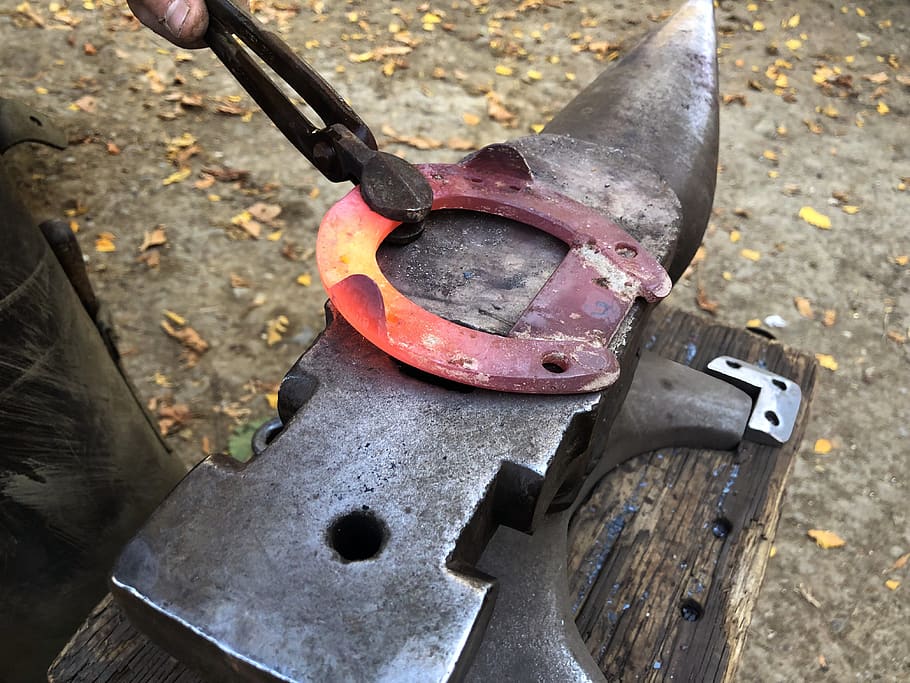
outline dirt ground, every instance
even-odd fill
[[[818,355],[823,368],[812,417],[788,490],[773,557],[757,607],[739,676],[742,681],[910,680],[908,467],[905,460],[910,432],[910,272],[908,122],[910,107],[910,5],[900,0],[862,4],[803,0],[720,2],[721,154],[715,212],[696,265],[677,287],[668,303],[737,327],[758,322],[785,343]],[[72,145],[64,152],[21,147],[9,155],[21,171],[23,193],[38,218],[69,216],[85,252],[93,281],[117,324],[126,367],[181,458],[192,464],[207,452],[242,449],[251,429],[271,415],[276,384],[321,328],[323,299],[312,255],[318,219],[348,188],[328,184],[286,143],[209,52],[176,50],[133,21],[124,0],[8,0],[0,11],[0,95],[30,103],[64,125]],[[487,143],[530,133],[679,3],[450,0],[432,4],[305,0],[254,0],[258,15],[334,81],[390,149],[416,161],[453,161]],[[823,550],[806,535],[809,529],[832,530],[846,544]]]

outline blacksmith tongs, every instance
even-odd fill
[[[417,222],[425,218],[431,209],[433,195],[430,186],[418,170],[406,161],[389,153],[378,151],[375,138],[369,128],[327,81],[275,34],[265,30],[248,14],[227,0],[206,0],[209,13],[209,23],[205,38],[207,44],[288,140],[331,182],[348,180],[359,186],[364,200],[373,211],[387,218],[401,222]],[[257,55],[315,111],[325,124],[320,129],[309,121],[250,56],[244,45]]]

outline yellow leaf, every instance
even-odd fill
[[[722,279],[723,279],[728,282],[733,280],[733,274],[729,271],[723,271],[722,274]]]
[[[815,357],[821,367],[825,368],[832,371],[837,371],[839,367],[839,364],[833,356],[829,354],[816,353]]]
[[[799,217],[807,223],[820,229],[831,229],[831,223],[830,218],[820,213],[811,207],[805,206],[799,210]]]
[[[36,93],[40,95],[45,95],[49,93],[48,89],[41,86],[38,86],[34,89]]]
[[[470,113],[464,113],[462,117],[465,124],[470,126],[474,126],[478,125],[480,121],[480,117],[474,114]]]
[[[817,84],[821,84],[826,82],[830,77],[834,76],[834,71],[830,68],[826,66],[822,66],[815,69],[813,76],[813,81]]]
[[[300,274],[296,279],[297,284],[301,285],[305,287],[309,287],[312,283],[312,277],[309,273]]]
[[[527,71],[526,75],[529,80],[536,81],[541,80],[543,76],[541,72],[532,69]]]
[[[866,13],[864,9],[862,8],[857,7],[856,10],[856,14],[861,17],[865,17]]]
[[[790,39],[785,42],[785,44],[789,50],[794,51],[799,49],[802,45],[802,41],[798,39]]]
[[[764,150],[762,156],[766,159],[772,161],[778,161],[778,156],[774,151],[770,150]]]
[[[762,322],[759,318],[754,318],[746,321],[746,328],[757,328],[762,326]]]
[[[423,15],[422,20],[421,20],[423,24],[437,24],[441,22],[441,17],[433,13],[428,12]]]
[[[824,530],[811,529],[807,532],[809,537],[816,541],[817,545],[824,549],[829,549],[841,547],[847,544],[843,539],[833,532]]]
[[[794,303],[800,315],[805,318],[810,319],[814,319],[815,315],[809,299],[798,296],[794,298]]]
[[[880,100],[877,105],[876,110],[880,115],[884,115],[889,113],[890,109],[885,102]]]
[[[573,72],[565,72],[565,77],[567,81],[574,81],[576,78],[576,74]]]
[[[533,132],[538,134],[542,132],[544,128],[544,124],[533,124],[530,126]]]
[[[816,109],[819,112],[830,118],[838,118],[839,114],[838,110],[832,105],[828,104],[823,108],[820,107]]]
[[[775,86],[778,88],[788,88],[788,78],[786,74],[779,74],[775,80]]]
[[[273,241],[273,242],[277,241],[281,239],[283,233],[280,229],[276,231],[272,232],[265,238],[269,241]]]
[[[815,441],[814,447],[814,452],[817,454],[824,455],[830,453],[833,447],[832,442],[828,439],[824,438],[820,438]]]
[[[894,579],[890,579],[885,581],[885,585],[889,590],[894,591],[901,585],[901,581]]]
[[[769,558],[774,558],[777,554],[777,549],[776,545],[772,545],[772,546],[769,552]]]
[[[910,263],[910,255],[900,255],[894,258],[894,262],[898,265],[903,267]]]
[[[754,262],[757,262],[761,257],[761,253],[756,250],[745,248],[741,250],[740,254],[742,257]]]
[[[97,237],[95,243],[95,250],[102,253],[107,253],[116,251],[116,246],[113,241],[112,237],[106,236],[107,234]]]
[[[166,309],[161,312],[174,323],[180,326],[185,326],[187,322],[185,318],[174,312]]]
[[[787,20],[786,24],[788,28],[795,28],[799,26],[800,22],[800,14],[797,13],[793,15]]]
[[[284,315],[279,315],[277,318],[267,321],[266,340],[268,346],[272,346],[281,341],[283,334],[288,331],[289,319]]]
[[[753,22],[753,27],[752,27],[754,31],[759,32],[763,31],[767,28],[763,22],[757,20]]]
[[[191,175],[191,168],[185,167],[173,173],[162,181],[162,185],[166,186],[184,181]]]
[[[74,233],[78,233],[80,228],[80,227],[79,223],[75,220],[71,219],[69,223],[70,230]]]
[[[495,73],[502,76],[511,76],[513,73],[513,68],[500,64],[495,67]]]
[[[270,408],[273,410],[277,409],[278,399],[278,392],[269,393],[265,394],[265,398]]]
[[[741,237],[740,231],[733,229],[729,234],[729,238],[732,243],[736,243],[740,241]]]
[[[842,205],[841,208],[843,212],[850,215],[854,215],[860,211],[860,207],[853,205]]]
[[[209,193],[207,196],[208,201],[213,202],[217,202],[221,200],[221,196],[217,194],[213,193]]]

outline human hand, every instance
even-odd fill
[[[130,8],[136,17],[149,28],[178,46],[186,48],[198,48],[206,45],[203,39],[208,23],[208,13],[204,0],[127,0]]]

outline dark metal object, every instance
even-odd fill
[[[787,442],[791,436],[798,414],[801,401],[801,389],[796,383],[760,367],[735,358],[723,356],[710,361],[707,368],[708,373],[732,384],[753,397],[755,401],[755,409],[748,423],[747,438],[766,445],[779,446]]]
[[[568,509],[548,515],[531,536],[502,526],[497,530],[477,565],[478,569],[498,579],[500,588],[489,626],[466,680],[479,682],[494,681],[597,682],[605,680],[575,625],[567,583],[568,525],[578,506],[584,503],[594,486],[611,470],[636,455],[667,446],[732,449],[740,442],[750,415],[751,401],[745,393],[686,366],[650,354],[643,356],[626,399],[614,423],[603,455]]]
[[[63,150],[67,145],[67,139],[65,133],[42,114],[19,102],[0,97],[0,154],[4,153],[13,146],[23,142],[36,142],[48,145]]]
[[[289,141],[328,179],[334,182],[350,181],[360,185],[365,200],[374,211],[392,220],[414,222],[424,219],[430,210],[432,193],[422,175],[404,159],[378,150],[375,138],[365,123],[321,75],[295,53],[276,35],[263,29],[253,18],[227,0],[206,0],[209,13],[209,23],[205,38],[208,45]],[[321,129],[309,121],[253,60],[238,39],[266,63],[313,108],[325,125]]]
[[[56,257],[80,301],[91,319],[95,319],[98,312],[99,306],[87,273],[82,253],[75,235],[67,222],[60,219],[52,219],[43,222],[39,225],[39,229]]]
[[[58,249],[54,253],[19,199],[8,170],[10,153],[0,163],[0,506],[0,679],[11,681],[41,681],[50,662],[106,590],[105,578],[118,551],[186,470],[168,451],[125,381],[84,305],[93,301],[78,255],[67,240],[51,230]],[[70,279],[83,284],[82,302],[74,290]],[[18,135],[0,131],[2,140],[15,140]],[[66,273],[59,261],[68,263]]]
[[[120,557],[112,580],[114,594],[137,624],[185,662],[198,666],[211,677],[256,680],[443,680],[461,678],[482,640],[496,586],[474,567],[498,524],[529,532],[539,526],[558,491],[593,469],[604,440],[632,382],[644,321],[652,305],[637,301],[609,345],[620,365],[620,379],[603,392],[568,396],[516,395],[466,389],[404,371],[335,316],[314,346],[292,368],[279,393],[279,411],[287,427],[261,455],[240,471],[207,460],[189,475]],[[450,211],[430,214],[422,238],[402,248],[385,248],[378,258],[391,282],[426,309],[488,332],[510,329],[563,257],[566,249],[546,235],[508,219]],[[577,139],[565,125],[559,135],[546,134],[508,142],[538,181],[617,222],[665,266],[679,264],[680,246],[699,241],[709,216],[700,187],[674,194],[658,176],[670,174],[677,159],[653,157],[643,165],[642,149],[607,147],[604,140]],[[694,98],[715,99],[714,56],[712,3],[701,0],[687,21],[665,24],[661,39],[647,42],[626,58],[638,64],[638,79],[626,81],[629,91],[651,90],[651,80],[676,82],[663,101],[636,101],[635,125],[658,109],[675,112]],[[698,161],[692,170],[702,184],[716,168],[716,104],[672,144]],[[591,130],[584,94],[561,115]],[[680,82],[678,64],[703,64],[705,79]],[[677,56],[678,63],[650,59],[665,51]]]
[[[620,367],[609,345],[626,315],[638,299],[654,303],[670,292],[671,282],[660,264],[617,224],[580,203],[535,183],[518,152],[505,145],[492,145],[461,163],[421,166],[433,189],[435,209],[466,209],[516,220],[555,236],[569,247],[566,256],[505,337],[450,322],[426,311],[396,290],[380,271],[375,258],[376,250],[396,224],[371,213],[356,193],[349,194],[329,211],[322,223],[317,241],[317,258],[323,284],[338,312],[373,344],[411,366],[440,377],[476,387],[522,393],[583,393],[602,390],[617,380]]]

